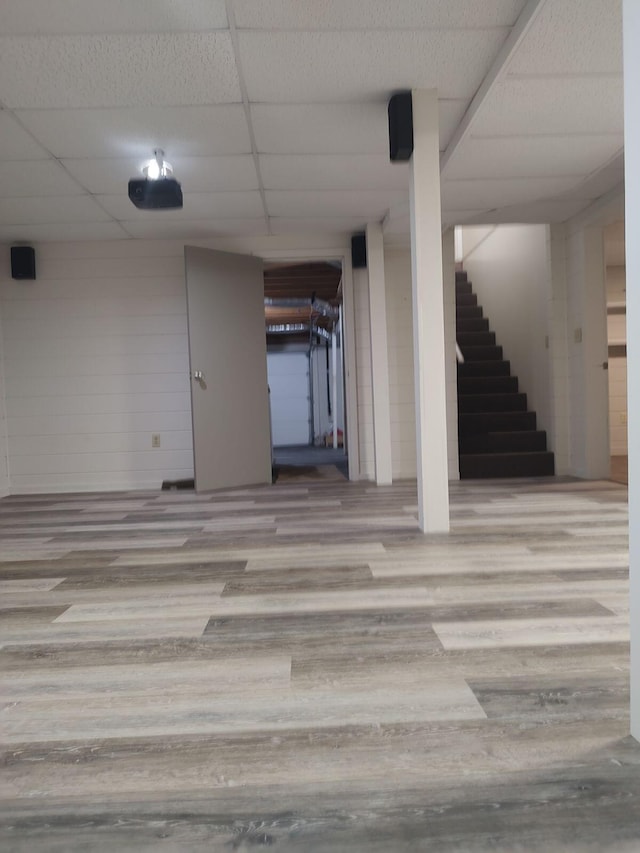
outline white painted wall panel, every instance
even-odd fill
[[[416,477],[416,456],[413,353],[413,333],[411,275],[411,256],[409,250],[386,247],[385,252],[385,277],[386,287],[389,365],[392,465],[393,479]]]
[[[0,249],[0,332],[4,337],[4,349],[0,348],[0,368],[7,364],[11,386],[4,389],[0,369],[0,409],[6,391],[9,470],[16,461],[8,487],[12,493],[141,488],[157,488],[163,480],[193,476],[190,391],[187,364],[188,349],[183,241],[157,240],[129,240],[125,241],[35,244],[38,278],[34,283],[10,280],[8,248]],[[322,257],[339,258],[349,252],[349,243],[321,233],[316,237],[223,238],[197,244],[222,250],[257,254],[269,259]],[[0,418],[0,495],[8,482],[2,422]],[[161,448],[150,448],[153,433],[161,434]]]
[[[5,364],[4,357],[4,350],[2,330],[2,307],[0,304],[0,498],[8,495],[10,491],[10,486],[8,452],[8,428],[6,412],[4,377]],[[0,262],[5,270],[9,264],[9,250],[0,247]]]
[[[36,245],[37,281],[19,282],[6,278],[0,282],[0,303],[6,375],[5,392],[12,492],[59,491],[95,489],[158,488],[163,480],[193,477],[193,468],[184,265],[182,244],[145,243],[132,247],[129,242]],[[151,448],[151,434],[161,434],[161,448]]]

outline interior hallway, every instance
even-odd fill
[[[452,483],[452,535],[424,537],[416,530],[415,481],[380,488],[335,477],[211,493],[163,492],[9,497],[0,501],[2,618],[3,769],[0,847],[10,851],[249,850],[401,853],[405,851],[637,851],[640,843],[640,746],[628,736],[627,491],[623,485],[554,479]]]

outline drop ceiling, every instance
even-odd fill
[[[353,233],[373,221],[383,221],[387,241],[404,240],[408,233],[408,166],[388,161],[386,103],[395,90],[436,87],[439,98],[443,220],[446,224],[496,222],[556,222],[568,218],[623,182],[623,122],[620,0],[283,0],[2,0],[0,18],[0,241],[140,238],[199,239],[238,235]],[[164,149],[185,192],[183,211],[140,212],[127,200],[127,178],[138,174],[156,146]]]

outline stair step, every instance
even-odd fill
[[[456,311],[457,319],[472,318],[479,318],[483,316],[483,311],[482,307],[476,304],[477,305],[456,305]]]
[[[470,454],[510,452],[538,452],[547,450],[546,432],[542,431],[524,431],[498,432],[492,432],[475,435],[459,435],[459,449],[461,454]]]
[[[487,361],[502,360],[503,354],[503,350],[502,346],[489,345],[483,346],[464,346],[460,343],[460,348],[466,361]]]
[[[506,375],[502,376],[463,376],[459,375],[457,380],[458,386],[458,394],[463,395],[471,394],[476,395],[502,393],[518,393],[518,378]]]
[[[472,286],[471,282],[465,281],[460,281],[456,280],[456,294],[468,294],[472,293]]]
[[[486,331],[478,331],[462,332],[457,332],[457,341],[464,354],[465,347],[486,346],[495,346],[496,342],[496,337],[494,332]]]
[[[554,473],[554,455],[550,452],[535,452],[531,453],[460,454],[460,475],[461,479],[511,477],[552,476]]]
[[[479,434],[483,433],[517,431],[521,430],[536,431],[536,412],[508,411],[506,412],[487,412],[459,413],[458,420],[459,435]]]
[[[481,317],[463,317],[456,320],[456,334],[459,335],[463,333],[476,332],[489,332],[489,322],[487,318]]]
[[[505,360],[475,361],[470,360],[458,364],[458,377],[502,376],[508,376],[510,373],[510,362]]]
[[[527,397],[526,393],[509,393],[505,394],[495,393],[479,394],[459,395],[458,400],[458,411],[462,414],[468,413],[519,412],[527,412]]]
[[[467,271],[463,270],[456,270],[455,273],[455,277],[456,283],[459,282],[466,282],[468,277],[468,275]]]
[[[461,294],[456,294],[456,306],[477,306],[477,295],[473,293]]]

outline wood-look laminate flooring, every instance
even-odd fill
[[[483,481],[452,485],[452,532],[426,537],[417,531],[415,481],[384,487],[325,478],[212,493],[160,492],[10,497],[0,501],[2,792],[0,847],[3,851],[273,851],[403,853],[407,851],[640,851],[640,746],[628,734],[627,488],[616,483],[559,480]]]

